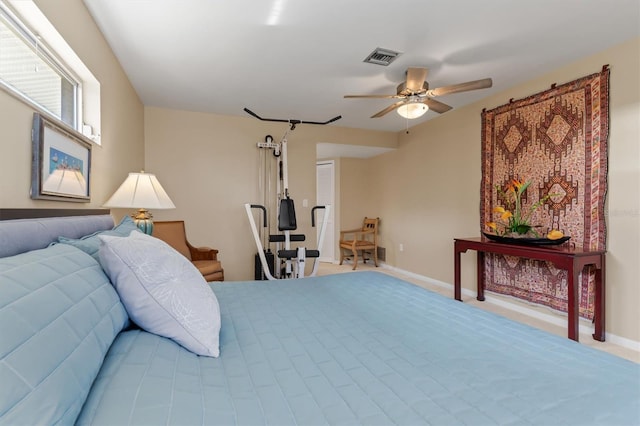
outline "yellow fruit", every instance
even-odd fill
[[[562,238],[564,235],[561,231],[557,230],[552,230],[547,234],[547,238],[551,240],[556,240]]]

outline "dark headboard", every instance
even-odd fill
[[[106,215],[110,214],[110,210],[106,209],[44,209],[0,208],[0,220],[27,219],[40,218],[77,216],[102,215]]]

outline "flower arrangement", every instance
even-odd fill
[[[493,212],[499,215],[497,221],[488,222],[485,224],[499,236],[522,237],[530,233],[539,238],[539,233],[534,229],[539,226],[530,224],[531,217],[535,210],[556,194],[547,194],[528,208],[523,207],[521,199],[524,192],[531,184],[531,180],[525,181],[517,179],[513,179],[504,191],[498,184],[496,187],[498,198],[503,200],[506,206],[498,206],[493,209]]]

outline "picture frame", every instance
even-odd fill
[[[90,202],[90,183],[92,142],[78,132],[38,113],[34,113],[32,131],[32,171],[31,194],[32,199],[78,202]]]

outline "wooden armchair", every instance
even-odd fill
[[[154,221],[153,236],[165,242],[190,260],[202,274],[207,281],[224,281],[224,272],[220,262],[217,258],[218,250],[207,247],[194,247],[187,241],[184,221]]]
[[[377,235],[379,218],[369,218],[365,217],[362,228],[358,229],[341,231],[339,244],[340,254],[340,264],[341,266],[345,257],[353,257],[353,270],[356,270],[358,259],[358,250],[362,253],[363,262],[366,263],[365,253],[368,252],[373,254],[374,263],[376,267],[378,266],[377,255]],[[350,254],[345,255],[345,251],[350,251]]]

